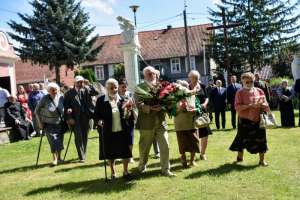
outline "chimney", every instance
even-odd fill
[[[164,34],[170,30],[171,28],[172,30],[172,26],[170,25],[168,25],[167,28],[162,31],[162,34]]]

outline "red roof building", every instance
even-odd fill
[[[141,69],[148,64],[152,65],[159,69],[163,75],[167,76],[171,79],[185,79],[190,69],[186,67],[186,44],[184,27],[174,28],[168,26],[166,29],[140,32],[138,34],[141,47],[140,51],[141,53],[141,58],[145,61],[140,63]],[[103,46],[95,61],[85,63],[84,66],[94,68],[95,74],[98,81],[103,82],[113,75],[113,65],[116,64],[123,63],[123,56],[121,48],[121,34],[116,35],[100,36],[96,42],[96,46],[103,45]],[[209,73],[209,63],[206,57],[204,65],[203,59],[205,42],[208,43],[212,34],[211,30],[206,29],[213,24],[203,24],[201,25],[189,26],[188,29],[191,63],[191,68],[199,71],[202,76],[207,76]]]
[[[29,62],[28,62],[19,61],[15,63],[16,79],[17,85],[23,84],[26,85],[32,83],[37,83],[44,82],[44,80],[53,81],[55,81],[55,70],[50,70],[48,66],[46,65],[41,65],[33,64]],[[60,70],[61,82],[61,83],[69,86],[73,86],[74,78],[74,70],[68,69],[64,66],[62,66]]]

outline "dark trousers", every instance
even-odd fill
[[[88,138],[88,133],[90,128],[89,123],[89,118],[84,116],[85,115],[81,115],[79,119],[81,120],[76,120],[76,124],[74,127],[74,131],[76,150],[77,148],[78,158],[81,160],[85,160],[86,158],[86,153]]]
[[[225,128],[226,121],[225,114],[225,110],[215,110],[215,121],[217,129],[220,129],[220,124],[219,119],[221,113],[222,127],[224,130]]]
[[[231,119],[232,127],[235,128],[236,128],[236,111],[234,107],[235,106],[231,106]]]

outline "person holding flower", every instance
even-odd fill
[[[188,76],[190,82],[189,89],[195,92],[196,93],[196,97],[200,102],[202,111],[205,112],[207,112],[207,108],[209,101],[207,94],[205,85],[201,84],[200,83],[200,75],[198,71],[194,70],[191,70]],[[213,133],[212,132],[210,128],[211,127],[206,127],[202,128],[199,128],[198,130],[199,136],[201,139],[201,144],[200,159],[203,160],[207,160],[206,154],[206,150],[208,142],[208,136]]]
[[[191,153],[190,157],[189,166],[196,166],[195,157],[195,153],[200,153],[200,139],[196,128],[193,120],[195,116],[196,110],[195,100],[196,96],[192,95],[187,97],[180,101],[176,105],[176,113],[174,118],[174,122],[177,138],[179,148],[179,152],[181,155],[181,162],[183,167],[187,167],[187,162],[185,153],[189,152]],[[181,86],[188,88],[189,86],[188,82],[184,81],[177,81]]]
[[[157,80],[155,67],[148,66],[143,69],[144,81],[135,88],[135,100],[139,112],[137,120],[136,127],[140,132],[139,151],[140,157],[139,166],[139,170],[141,173],[145,171],[149,153],[152,144],[155,138],[158,143],[160,151],[160,156],[161,170],[163,175],[168,177],[175,176],[170,170],[169,153],[169,146],[167,128],[167,123],[165,117],[165,113],[159,103],[159,101],[152,97],[158,95],[160,89],[160,85]]]
[[[131,179],[131,175],[129,174],[128,167],[129,160],[132,156],[130,145],[130,138],[131,124],[133,124],[134,118],[132,112],[133,104],[125,102],[124,98],[120,97],[118,93],[118,81],[111,78],[106,81],[106,86],[107,94],[102,96],[97,99],[94,115],[95,121],[98,126],[98,131],[100,135],[100,160],[108,159],[111,170],[111,178],[112,180],[116,178],[115,161],[117,159],[123,159],[123,176],[126,180]]]
[[[265,161],[264,156],[268,149],[267,145],[266,132],[265,128],[260,127],[260,116],[261,112],[270,112],[269,106],[267,102],[265,94],[263,90],[254,86],[254,76],[252,72],[249,72],[242,74],[241,79],[243,84],[243,88],[237,91],[235,99],[235,108],[238,113],[238,127],[237,134],[234,140],[229,149],[232,151],[238,151],[236,163],[243,161],[243,150],[245,149],[252,154],[256,154],[259,153],[259,166],[265,166],[269,165]]]
[[[129,126],[130,131],[129,129],[130,134],[129,137],[129,141],[131,152],[132,152],[134,141],[134,133],[135,123],[134,123],[137,117],[137,111],[135,108],[133,96],[131,92],[127,89],[127,83],[126,79],[120,79],[118,82],[119,86],[118,93],[124,100],[125,101],[124,106],[125,110],[126,109],[129,107],[133,106],[133,109],[130,110],[131,114],[133,114],[134,120],[131,120]],[[132,158],[130,158],[130,163],[134,163],[134,159]]]

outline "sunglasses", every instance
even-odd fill
[[[252,81],[246,81],[245,84],[252,84],[254,82]]]

